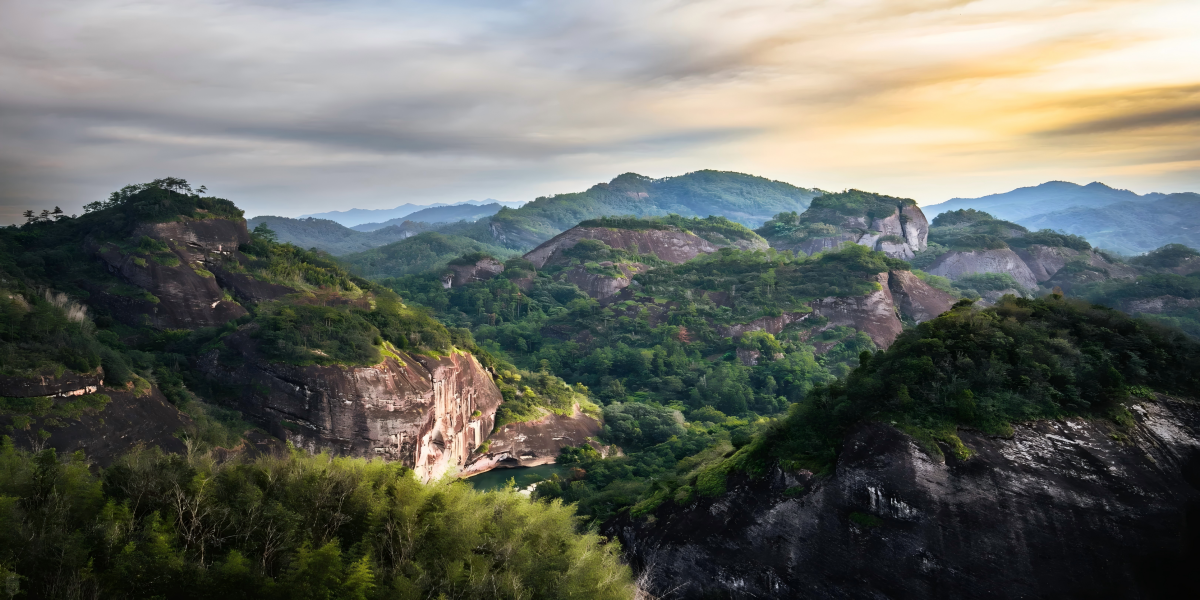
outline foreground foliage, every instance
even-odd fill
[[[617,547],[592,534],[576,534],[574,510],[557,503],[534,503],[509,489],[479,494],[460,482],[421,484],[401,465],[293,452],[287,456],[217,462],[211,454],[166,455],[156,452],[135,452],[99,473],[79,454],[61,461],[51,449],[35,454],[18,450],[5,437],[0,448],[0,576],[17,581],[25,597],[202,598],[629,598],[633,591],[628,568],[619,563]]]

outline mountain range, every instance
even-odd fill
[[[314,218],[331,220],[348,227],[370,223],[377,223],[403,217],[428,208],[435,207],[470,205],[478,206],[496,203],[515,208],[521,206],[525,202],[515,201],[502,202],[492,199],[472,200],[454,204],[442,203],[422,204],[408,203],[389,209],[366,209],[354,208],[343,211],[334,211],[300,215],[300,218]]]

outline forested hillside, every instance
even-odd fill
[[[361,231],[348,228],[333,221],[313,218],[298,219],[270,216],[260,216],[249,220],[246,227],[253,229],[264,224],[275,233],[278,241],[291,244],[304,249],[315,249],[336,256],[357,253],[405,239],[431,229],[428,224],[404,220],[387,226]]]
[[[510,490],[483,495],[451,482],[426,485],[462,463],[499,420],[550,403],[514,394],[515,387],[492,377],[497,368],[519,381],[519,373],[476,348],[468,331],[447,329],[420,307],[404,304],[394,292],[354,276],[317,254],[277,241],[267,226],[247,233],[240,209],[227,200],[199,195],[184,180],[166,179],[123,189],[79,217],[33,218],[23,227],[1,229],[0,353],[1,497],[7,498],[0,530],[0,572],[9,588],[36,598],[78,595],[109,597],[513,597],[632,597],[630,574],[602,539],[577,531],[571,508],[530,502]],[[372,438],[354,424],[366,422],[372,428],[402,432],[403,438]],[[546,375],[548,390],[564,384]],[[365,461],[367,453],[390,461]]]

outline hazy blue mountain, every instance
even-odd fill
[[[366,209],[354,208],[343,211],[334,211],[301,215],[300,218],[308,218],[327,219],[341,224],[348,227],[369,223],[378,223],[394,219],[401,218],[416,212],[433,207],[472,205],[476,206],[495,203],[515,208],[520,206],[524,202],[502,202],[492,199],[474,200],[452,204],[442,203],[420,204],[408,203],[389,209]]]
[[[1200,193],[1177,193],[1149,200],[1149,194],[1136,201],[1112,203],[1097,207],[1075,207],[1016,220],[1031,230],[1046,229],[1059,230],[1082,236],[1095,246],[1129,255],[1145,253],[1170,243],[1180,243],[1195,248],[1200,248]]]
[[[496,214],[503,206],[497,202],[493,202],[489,204],[478,205],[472,204],[462,204],[447,206],[432,207],[417,211],[405,216],[392,219],[382,222],[357,225],[350,228],[358,231],[367,232],[373,231],[394,225],[400,225],[405,221],[409,221],[429,223],[442,223],[464,221],[474,221]]]
[[[974,209],[984,211],[999,219],[1017,221],[1036,215],[1078,207],[1095,208],[1121,202],[1156,200],[1163,198],[1166,194],[1156,193],[1140,195],[1128,190],[1116,189],[1099,182],[1082,185],[1061,181],[1051,181],[1036,186],[1019,188],[1008,192],[988,195],[978,198],[956,198],[937,204],[920,207],[930,220],[943,212],[962,209]]]
[[[251,230],[260,224],[264,223],[277,234],[278,241],[293,244],[305,249],[316,248],[336,256],[360,252],[402,240],[427,230],[429,226],[423,223],[404,222],[367,232],[353,230],[331,220],[311,218],[296,219],[284,217],[268,216],[260,216],[248,220],[247,225]]]

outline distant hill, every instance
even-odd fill
[[[421,210],[433,207],[472,205],[478,206],[495,203],[515,208],[521,206],[524,202],[502,202],[492,199],[472,200],[460,203],[451,204],[443,203],[421,204],[406,203],[391,209],[366,209],[354,208],[344,211],[334,211],[301,215],[300,218],[314,218],[331,220],[348,227],[369,223],[378,223],[407,216]]]
[[[585,191],[539,198],[517,209],[504,208],[492,217],[469,226],[451,226],[442,228],[443,232],[456,234],[514,249],[530,249],[585,220],[608,216],[631,216],[644,217],[677,214],[686,217],[721,216],[750,227],[760,226],[778,212],[803,211],[820,191],[797,187],[787,183],[740,173],[705,170],[679,176],[656,179],[633,173],[622,174],[609,182],[597,184]]]
[[[377,223],[366,223],[352,227],[355,231],[369,232],[393,225],[400,225],[405,221],[429,223],[440,223],[464,221],[474,221],[496,214],[503,206],[497,202],[480,205],[464,204],[426,208],[404,216]]]
[[[1020,219],[1016,222],[1031,229],[1054,229],[1085,237],[1095,246],[1128,255],[1145,253],[1170,243],[1179,243],[1195,248],[1200,248],[1200,193],[1180,193],[1165,196],[1148,194],[1137,201],[1112,203],[1096,207],[1075,207]],[[1158,196],[1150,202],[1150,196]]]
[[[435,232],[427,232],[380,247],[340,257],[340,262],[354,272],[368,278],[392,277],[442,269],[453,259],[467,254],[481,252],[491,255],[502,260],[515,255],[514,251],[460,236],[442,234]]]
[[[1082,185],[1061,181],[1052,181],[1036,186],[1019,188],[1008,192],[989,195],[977,198],[956,198],[937,204],[921,207],[929,219],[949,210],[972,209],[985,211],[999,219],[1019,222],[1023,219],[1038,215],[1077,207],[1096,208],[1121,202],[1156,200],[1163,198],[1166,194],[1156,193],[1140,195],[1128,190],[1116,189],[1099,182]]]
[[[407,238],[427,230],[429,226],[423,223],[406,222],[388,226],[368,232],[355,231],[330,220],[311,218],[299,219],[271,216],[259,216],[247,221],[247,226],[252,229],[263,223],[276,232],[278,239],[281,243],[290,243],[305,249],[315,248],[336,256],[359,252],[384,245]]]

